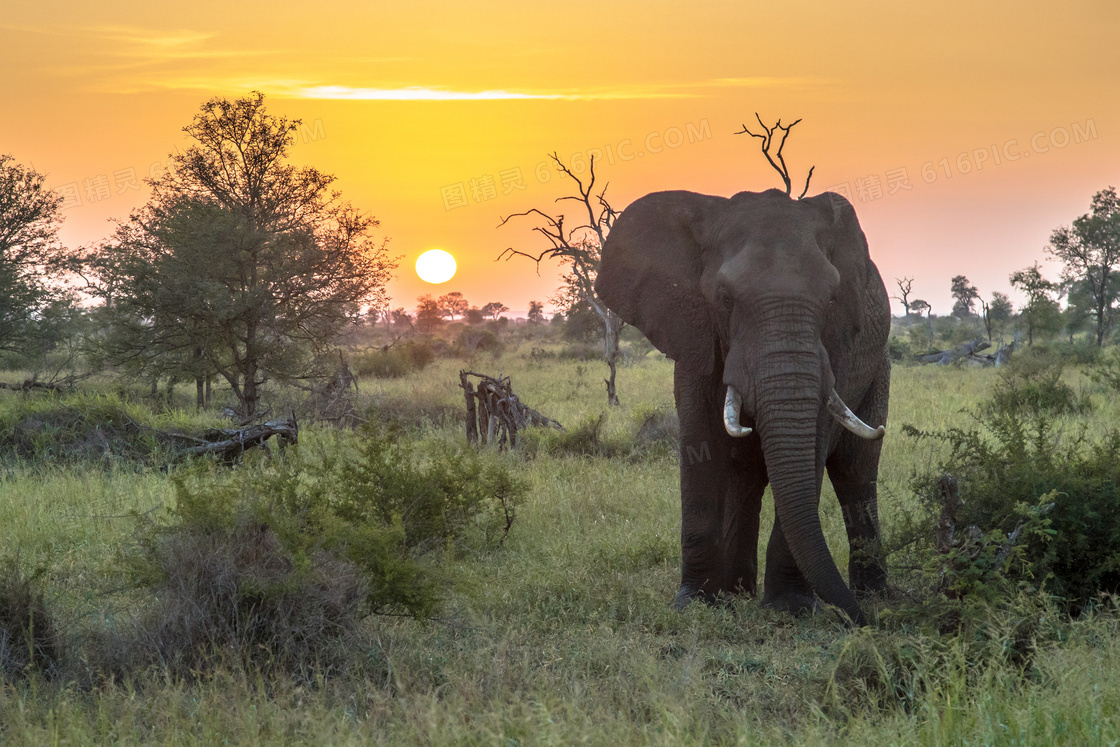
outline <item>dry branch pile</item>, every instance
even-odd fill
[[[468,444],[497,444],[500,450],[517,446],[518,432],[532,425],[548,427],[563,431],[563,426],[558,422],[523,404],[513,392],[510,378],[500,376],[496,378],[474,372],[460,371],[460,385],[463,389],[467,407],[466,432]],[[471,376],[479,378],[477,389],[470,380]]]
[[[351,395],[351,388],[355,394],[359,392],[357,379],[340,352],[338,365],[330,375],[324,376],[315,386],[299,386],[308,392],[307,400],[300,406],[301,416],[310,421],[326,421],[338,425],[352,425],[359,421],[365,421],[358,414]]]
[[[983,366],[994,365],[999,366],[1007,363],[1010,359],[1015,344],[1000,345],[994,354],[979,355],[980,351],[990,348],[990,343],[980,340],[974,340],[963,344],[951,349],[921,356],[917,359],[923,364],[947,365],[960,361]]]

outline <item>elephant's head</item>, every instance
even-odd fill
[[[747,436],[755,429],[761,442],[778,515],[799,568],[821,598],[860,619],[859,607],[839,574],[825,543],[818,514],[819,492],[833,419],[865,438],[880,438],[883,429],[866,426],[844,405],[835,389],[843,391],[853,366],[854,344],[865,322],[866,285],[872,272],[881,287],[851,203],[833,193],[795,201],[779,190],[723,198],[680,191],[655,193],[637,200],[619,216],[604,247],[596,289],[601,298],[627,322],[639,328],[657,348],[697,377],[720,375],[727,386],[723,420],[730,436]]]

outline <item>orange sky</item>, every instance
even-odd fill
[[[82,204],[67,208],[63,237],[71,246],[97,241],[148,196],[140,180],[185,141],[181,131],[205,99],[262,90],[271,111],[305,121],[291,159],[336,174],[343,196],[376,215],[402,265],[389,289],[395,305],[412,307],[418,294],[459,290],[478,306],[497,299],[518,312],[554,294],[558,273],[525,261],[493,262],[505,247],[540,250],[528,219],[497,230],[500,217],[535,206],[546,208],[568,188],[545,164],[549,151],[577,161],[597,147],[613,204],[620,208],[649,191],[678,188],[723,195],[781,185],[750,138],[732,135],[758,111],[766,119],[801,119],[785,149],[796,182],[815,164],[811,193],[847,184],[884,279],[913,276],[915,294],[948,314],[950,277],[965,273],[985,296],[1008,289],[1007,274],[1041,259],[1051,230],[1087,211],[1091,194],[1120,180],[1120,2],[940,2],[934,12],[898,2],[475,2],[298,2],[94,3],[6,0],[0,19],[0,149],[48,174],[51,186],[70,189]],[[422,250],[444,247],[459,259],[459,275],[439,287],[420,282],[411,267]]]

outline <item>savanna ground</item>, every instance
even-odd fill
[[[672,612],[668,606],[679,580],[679,501],[676,451],[669,438],[636,436],[653,411],[672,411],[672,364],[654,352],[619,370],[620,409],[605,407],[602,363],[542,357],[550,345],[529,341],[471,360],[439,359],[422,371],[393,379],[361,379],[361,397],[405,423],[398,436],[419,453],[433,444],[463,441],[459,368],[510,375],[520,399],[574,430],[607,415],[600,432],[577,449],[554,433],[532,434],[521,451],[483,454],[486,461],[504,465],[529,485],[504,544],[436,560],[454,585],[430,620],[370,614],[348,646],[349,666],[289,673],[222,662],[174,673],[156,663],[119,677],[88,677],[73,663],[64,678],[32,673],[0,685],[0,741],[12,744],[247,743],[384,744],[1106,744],[1120,741],[1120,618],[1106,602],[1072,620],[1044,601],[994,609],[963,637],[921,625],[908,588],[865,604],[876,624],[852,631],[830,612],[798,618],[766,611],[752,598]],[[43,568],[41,580],[64,642],[80,659],[81,641],[111,628],[146,601],[120,588],[116,563],[139,523],[163,514],[176,498],[166,471],[85,461],[68,466],[39,460],[9,460],[0,482],[0,544],[26,568]],[[891,409],[879,480],[881,518],[888,545],[919,509],[911,478],[938,463],[937,445],[902,434],[903,423],[928,431],[976,424],[970,412],[997,381],[997,370],[897,366],[892,373]],[[1115,425],[1120,409],[1110,390],[1073,368],[1065,379],[1093,404],[1085,419],[1091,432]],[[835,559],[846,569],[847,547],[841,515],[826,480],[821,517]],[[361,438],[313,426],[302,429],[299,450],[328,450],[341,439]],[[163,427],[216,425],[216,415],[191,415],[185,406],[159,415]],[[1022,647],[1023,616],[1031,617],[1028,660],[998,652]],[[763,548],[774,510],[768,500],[763,506]],[[24,395],[7,393],[0,407],[15,407]],[[905,588],[906,568],[890,579]]]

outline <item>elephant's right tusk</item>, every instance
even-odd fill
[[[725,428],[729,435],[736,438],[748,436],[752,433],[752,429],[741,425],[739,421],[740,412],[742,405],[742,397],[730,384],[727,389],[724,408],[724,417],[723,417]]]
[[[870,440],[879,440],[885,435],[885,426],[880,426],[873,428],[865,423],[848,408],[834,388],[830,394],[827,404],[828,411],[844,428],[863,439]]]

